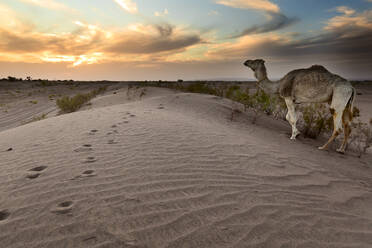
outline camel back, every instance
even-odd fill
[[[286,75],[279,81],[280,85],[279,92],[281,97],[288,97],[292,96],[295,87],[300,84],[304,84],[312,86],[316,88],[324,84],[330,84],[336,81],[344,81],[346,80],[334,74],[330,73],[327,69],[320,65],[314,65],[309,68],[293,70]]]

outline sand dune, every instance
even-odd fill
[[[299,140],[294,143],[288,139],[289,128],[286,123],[263,117],[256,126],[251,124],[249,114],[239,114],[233,122],[229,121],[231,102],[213,96],[175,92],[170,90],[149,88],[144,100],[122,102],[122,91],[95,99],[85,111],[55,117],[0,132],[0,247],[175,247],[372,247],[372,190],[371,155],[359,159],[352,155],[343,156],[333,152],[317,151],[315,143],[320,141]]]

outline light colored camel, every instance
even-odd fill
[[[344,139],[342,145],[337,151],[344,154],[348,138],[351,132],[350,123],[353,117],[353,105],[356,93],[350,82],[337,75],[331,73],[322,66],[316,65],[306,69],[299,69],[290,72],[279,81],[273,82],[268,79],[264,60],[260,59],[255,60],[248,60],[243,64],[253,70],[255,76],[258,80],[258,86],[268,94],[278,94],[285,100],[288,110],[286,118],[292,127],[292,134],[291,139],[295,139],[300,133],[296,126],[298,118],[295,109],[295,104],[302,103],[329,103],[334,122],[334,128],[333,133],[328,142],[318,149],[326,149],[331,142],[344,130]]]

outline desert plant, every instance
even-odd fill
[[[215,89],[211,87],[210,87],[204,83],[198,82],[199,83],[194,83],[187,86],[186,86],[185,90],[188,92],[193,93],[199,93],[204,94],[217,95],[217,93]]]
[[[107,86],[103,86],[98,89],[92,90],[91,92],[84,94],[80,94],[80,93],[72,97],[70,97],[66,96],[59,99],[57,99],[56,103],[57,105],[63,113],[69,113],[77,111],[79,109],[86,103],[99,94],[100,94],[107,90]]]
[[[300,128],[304,136],[315,139],[322,133],[328,133],[332,131],[333,125],[333,118],[330,112],[324,104],[316,103],[318,104],[309,104],[302,107],[302,123],[300,120]]]
[[[352,124],[353,132],[352,132],[350,144],[355,148],[358,153],[359,158],[360,157],[368,151],[366,150],[372,146],[372,117],[367,125],[367,123],[362,123],[359,119],[357,122],[353,122]]]
[[[46,119],[47,115],[48,114],[43,113],[42,115],[38,116],[31,117],[33,118],[27,121],[21,123],[23,124],[23,125],[34,122],[39,121],[45,119]]]

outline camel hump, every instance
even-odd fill
[[[279,81],[280,85],[279,92],[282,98],[283,97],[288,97],[292,95],[293,88],[296,81],[296,77],[298,80],[298,78],[308,74],[318,74],[329,73],[329,71],[324,67],[320,65],[312,65],[312,66],[306,69],[298,69],[290,72]]]
[[[323,72],[328,72],[328,70],[324,67],[320,65],[313,65],[308,69],[312,71]]]

